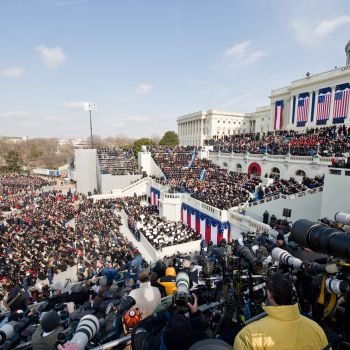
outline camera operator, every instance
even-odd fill
[[[322,328],[315,322],[306,317],[302,316],[299,311],[298,304],[293,304],[293,284],[291,279],[279,272],[277,272],[268,277],[266,283],[269,306],[262,307],[267,314],[267,316],[244,327],[237,335],[234,342],[234,350],[268,349],[270,350],[277,349],[281,350],[286,349],[324,349],[328,344],[326,336]]]
[[[184,314],[168,311],[158,314],[155,316],[151,316],[141,321],[139,325],[132,331],[132,350],[156,350],[160,349],[165,350],[187,350],[191,345],[200,340],[208,338],[212,336],[208,323],[198,308],[198,301],[197,296],[193,294],[194,301],[193,304],[189,303],[187,305],[190,311],[190,316],[188,319]]]
[[[55,349],[56,342],[58,334],[64,330],[60,324],[60,317],[57,312],[52,310],[44,314],[40,322],[40,326],[36,330],[32,337],[32,346],[33,350],[51,350]]]

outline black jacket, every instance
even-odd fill
[[[131,342],[133,350],[160,350],[162,331],[171,317],[169,312],[163,312],[165,313],[160,313],[155,316],[150,316],[140,322],[140,323],[134,330],[133,328]],[[200,340],[212,337],[212,332],[210,331],[208,322],[199,309],[195,314],[190,314],[190,319],[192,327],[193,337],[193,343],[194,343]]]

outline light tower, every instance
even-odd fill
[[[92,121],[91,114],[92,116],[92,111],[96,111],[97,108],[95,103],[92,103],[90,102],[85,104],[84,109],[87,111],[89,111],[90,123],[90,146],[92,150],[93,148],[93,142],[92,125]]]

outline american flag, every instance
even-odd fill
[[[333,117],[334,119],[341,118],[346,118],[348,113],[349,97],[350,88],[347,88],[343,90],[339,90],[335,92],[334,104],[333,113]]]
[[[298,99],[297,116],[297,122],[306,122],[308,118],[309,102],[309,96],[305,96],[307,97],[302,97]]]
[[[317,121],[322,120],[328,120],[330,111],[331,99],[332,95],[331,92],[326,92],[328,93],[319,94],[318,98],[317,111]]]

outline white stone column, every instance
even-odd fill
[[[314,127],[318,126],[316,125],[317,123],[317,107],[319,94],[319,90],[318,88],[315,92],[315,96],[314,113],[314,118],[313,122],[309,124],[310,126]]]
[[[308,91],[309,95],[309,99],[308,104],[309,102],[308,110],[308,114],[307,119],[305,124],[305,128],[309,126],[310,126],[311,115],[312,103],[312,92]]]
[[[326,126],[329,126],[333,125],[333,110],[334,106],[335,90],[335,86],[331,86],[331,92],[332,94],[331,99],[330,112],[329,117],[327,121]]]
[[[203,131],[203,119],[201,116],[200,123],[200,146],[203,146],[204,141],[203,143],[204,138]]]

